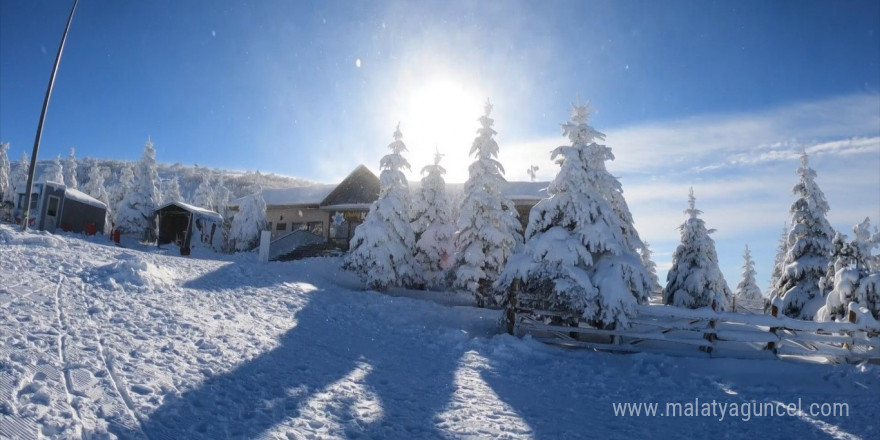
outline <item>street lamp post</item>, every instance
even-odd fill
[[[60,60],[78,1],[74,0],[67,22],[66,27],[61,40],[52,71],[44,100],[36,134],[30,164],[25,196],[25,203],[22,222],[22,231],[26,231],[30,214],[31,193],[33,189],[33,184],[39,147],[44,123],[51,94]]]

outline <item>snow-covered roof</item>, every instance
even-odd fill
[[[76,189],[70,188],[65,188],[65,197],[69,199],[75,200],[81,203],[85,204],[102,209],[107,209],[106,204]]]
[[[513,201],[536,201],[548,197],[547,188],[550,182],[537,182],[509,181],[500,189],[503,196]],[[446,183],[446,189],[448,195],[459,196],[464,192],[464,183]],[[419,188],[422,182],[409,182],[410,189],[414,194]]]
[[[219,213],[209,210],[205,208],[199,207],[182,202],[178,201],[172,201],[174,202],[169,202],[162,205],[157,209],[157,211],[165,208],[172,205],[178,206],[194,214],[199,216],[219,223],[223,223],[223,218]]]
[[[315,184],[315,185],[276,189],[262,189],[262,195],[267,206],[302,205],[318,205],[323,200],[336,188],[337,184]],[[230,206],[239,206],[243,197],[230,202]]]

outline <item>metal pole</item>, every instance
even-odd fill
[[[39,147],[44,123],[51,94],[60,60],[78,1],[74,0],[65,29],[60,43],[47,89],[43,104],[33,148],[26,187],[25,202],[22,224],[22,232],[27,230],[30,211],[31,196]]]

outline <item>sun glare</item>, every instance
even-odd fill
[[[445,78],[435,78],[414,86],[411,92],[406,95],[406,108],[401,114],[403,136],[409,150],[408,159],[412,166],[412,179],[420,178],[419,173],[422,167],[433,161],[435,146],[445,155],[442,164],[447,170],[446,181],[462,182],[467,178],[467,158],[469,149],[479,126],[478,119],[482,114],[485,98],[467,88],[467,85]]]

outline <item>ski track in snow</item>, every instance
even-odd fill
[[[756,361],[686,358],[644,354],[618,355],[563,349],[496,333],[497,312],[462,305],[459,297],[394,290],[393,296],[355,289],[358,280],[338,270],[338,258],[260,265],[252,255],[180,257],[130,242],[125,249],[107,244],[103,239],[33,233],[22,235],[0,224],[0,439],[136,439],[141,440],[243,438],[288,439],[360,438],[494,438],[519,439],[636,438],[811,438],[870,439],[880,437],[876,415],[880,402],[880,368],[873,365],[823,365],[789,361]],[[612,402],[691,402],[696,398],[730,403],[765,402],[844,402],[850,405],[850,417],[810,416],[719,420],[715,417],[614,417]]]

